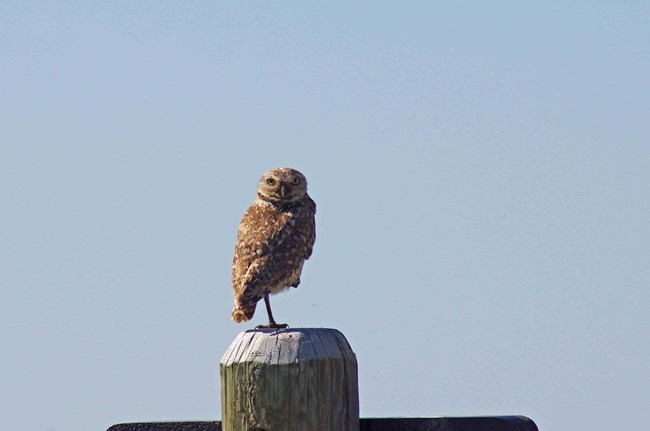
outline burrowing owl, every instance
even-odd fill
[[[297,170],[289,168],[276,168],[268,171],[261,178],[257,191],[257,197],[244,214],[239,226],[232,268],[232,279],[234,294],[234,309],[231,317],[237,323],[250,320],[253,316],[258,301],[264,298],[269,319],[269,327],[287,327],[275,322],[270,308],[269,295],[280,292],[290,287],[297,287],[300,282],[300,277],[304,262],[310,257],[315,239],[315,222],[316,204],[307,193],[307,182],[305,176]]]

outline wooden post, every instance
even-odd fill
[[[250,330],[240,333],[225,353],[220,364],[223,431],[359,431],[359,410],[357,364],[356,357],[345,337],[338,330],[322,328],[291,328],[287,329],[262,329]]]

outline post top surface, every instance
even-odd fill
[[[310,360],[331,359],[336,358],[348,360],[356,363],[356,357],[347,340],[339,330],[328,328],[297,328],[265,329],[252,329],[240,332],[222,358],[221,364],[226,366],[241,362],[256,362],[268,364],[287,364]]]

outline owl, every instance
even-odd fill
[[[311,256],[315,238],[315,222],[316,204],[307,193],[307,181],[303,174],[293,168],[274,168],[265,173],[259,181],[256,198],[244,214],[239,225],[231,275],[234,293],[234,307],[231,318],[238,323],[249,320],[253,317],[258,301],[264,299],[270,324],[257,327],[276,328],[288,327],[286,324],[279,324],[275,322],[270,306],[269,295],[279,293],[291,287],[298,287],[304,262]]]

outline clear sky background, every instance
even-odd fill
[[[534,419],[543,430],[592,430],[634,429],[649,422],[650,352],[650,8],[646,1],[428,2],[4,1],[0,3],[0,415],[1,429],[33,431],[100,431],[124,421],[219,419],[220,409],[218,361],[237,333],[266,320],[262,309],[249,325],[230,322],[232,299],[229,273],[238,222],[254,196],[258,179],[267,168],[290,165],[306,173],[317,208],[318,239],[299,288],[273,298],[275,317],[293,326],[334,327],[344,332],[359,358],[361,417],[524,414]]]

